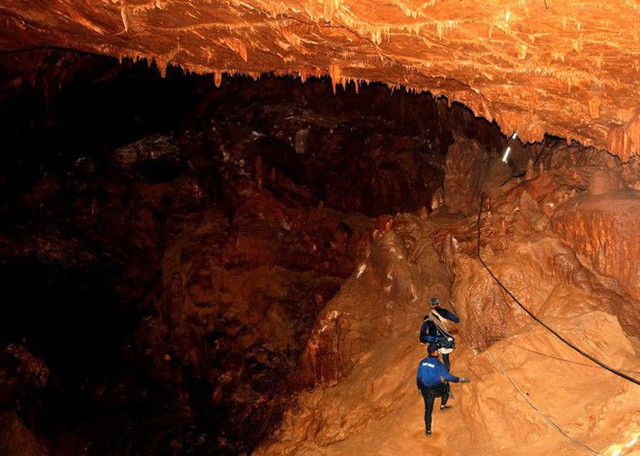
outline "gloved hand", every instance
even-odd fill
[[[470,379],[465,377],[462,377],[459,379],[460,383],[469,383],[471,380]]]

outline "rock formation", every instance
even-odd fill
[[[640,9],[636,1],[582,2],[563,0],[469,2],[408,0],[319,0],[297,1],[250,0],[240,1],[125,0],[90,2],[4,0],[0,13],[4,26],[0,38],[0,50],[13,51],[36,46],[63,47],[119,57],[154,60],[162,73],[170,63],[198,73],[213,74],[212,83],[219,87],[224,75],[243,74],[256,78],[265,73],[306,77],[329,75],[335,88],[340,85],[356,91],[361,84],[380,80],[392,87],[432,93],[469,106],[477,116],[496,121],[507,136],[516,130],[524,141],[541,141],[545,132],[611,151],[626,160],[640,152],[640,113],[637,106],[640,63],[638,52]]]
[[[500,288],[480,263],[477,254],[477,216],[455,218],[439,210],[427,218],[397,216],[392,229],[373,243],[370,255],[326,307],[313,332],[321,335],[303,360],[320,373],[333,372],[334,377],[316,376],[317,389],[300,395],[297,404],[289,409],[278,433],[259,450],[257,454],[544,454],[550,447],[564,454],[632,454],[640,423],[640,391],[636,385],[605,370],[581,356],[537,323]],[[582,200],[592,198],[581,184],[596,170],[607,172],[606,156],[570,170],[552,167],[574,152],[571,147],[561,145],[546,149],[540,159],[545,171],[527,179],[517,178],[502,186],[480,183],[488,188],[480,226],[482,258],[505,286],[534,314],[577,346],[612,367],[637,378],[640,367],[636,352],[640,321],[637,317],[638,301],[622,280],[615,280],[627,263],[628,244],[612,242],[605,256],[621,270],[606,269],[599,256],[579,255],[562,240],[567,216]],[[425,350],[417,343],[417,333],[429,296],[436,293],[462,318],[457,335],[465,344],[453,353],[452,373],[473,379],[470,385],[454,386],[453,409],[436,415],[434,438],[425,441],[422,419],[422,401],[415,387],[415,369]],[[599,230],[570,230],[573,245],[590,246],[604,239],[617,240],[616,218],[626,216],[629,198],[637,198],[637,192],[631,191],[614,204],[604,199],[590,202],[604,212],[580,211],[582,219],[598,224]],[[468,200],[478,196],[478,189],[463,186]],[[543,213],[542,206],[554,208],[551,215]],[[559,235],[549,228],[556,225]]]
[[[639,162],[549,137],[537,145],[523,145],[461,106],[372,84],[353,92],[333,90],[329,81],[316,78],[303,84],[291,78],[232,79],[215,89],[208,79],[170,67],[163,79],[145,64],[50,49],[0,55],[0,164],[0,288],[18,299],[4,299],[0,311],[0,452],[10,454],[395,454],[634,454],[640,432],[640,398],[637,386],[587,361],[534,321],[491,277],[478,256],[524,306],[578,347],[637,379],[639,318],[637,216],[640,187]],[[421,400],[415,389],[415,367],[425,352],[416,339],[428,298],[433,295],[461,316],[451,370],[474,380],[470,385],[454,385],[453,409],[435,415],[434,435],[425,442]],[[189,17],[178,14],[187,3],[157,2],[133,11],[127,3],[56,5],[86,14],[55,18],[63,28],[82,22],[99,35],[114,23],[83,22],[97,10],[109,12],[118,7],[127,30],[113,39],[127,41],[154,14],[163,30]],[[2,10],[11,28],[40,7],[12,1]],[[224,13],[253,3],[206,3],[200,12],[216,11],[215,21],[232,19]],[[32,29],[34,17],[22,31],[25,45],[61,36],[55,28],[47,38]],[[353,5],[345,0],[322,12],[338,22]],[[347,29],[322,28],[338,40]],[[381,52],[394,41],[394,35],[375,44]],[[334,81],[349,73],[332,66]],[[245,18],[272,21],[253,10]],[[442,41],[456,31],[442,28]],[[421,5],[423,13],[442,4]],[[194,56],[186,49],[173,57]]]

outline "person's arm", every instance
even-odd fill
[[[416,379],[417,388],[420,390],[423,388],[420,369],[421,363],[419,363],[417,372]]]
[[[428,334],[427,321],[425,321],[422,325],[420,330],[419,339],[421,343],[432,342],[428,340]]]
[[[432,327],[436,328],[435,327],[434,323],[428,320],[423,323],[421,328],[420,335],[420,343],[430,343],[439,342],[441,336],[438,336],[437,333]]]
[[[458,323],[460,322],[460,318],[454,313],[446,309],[441,307],[437,307],[436,310],[442,317],[450,320],[454,322],[454,323]]]
[[[445,380],[456,383],[460,382],[460,378],[457,377],[448,372],[444,366],[440,362],[437,367],[438,371],[438,373],[441,377],[445,378]]]

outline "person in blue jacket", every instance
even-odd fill
[[[432,297],[430,301],[432,307],[430,312],[424,317],[424,321],[421,327],[420,332],[419,339],[421,343],[435,343],[440,349],[446,369],[450,371],[450,364],[449,355],[455,347],[455,340],[447,329],[445,319],[456,323],[460,322],[459,316],[444,308],[440,307],[440,303],[438,297]]]
[[[458,382],[467,383],[471,381],[467,378],[463,377],[459,378],[451,374],[440,361],[438,358],[438,346],[434,342],[428,346],[429,356],[420,361],[417,372],[417,386],[424,399],[425,409],[424,416],[427,436],[431,435],[432,414],[435,397],[441,397],[440,411],[449,408],[446,404],[449,398],[449,389],[446,381],[457,383]]]

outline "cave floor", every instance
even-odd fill
[[[423,401],[415,386],[415,373],[419,360],[425,356],[425,347],[416,340],[427,300],[415,298],[412,303],[410,289],[406,301],[394,302],[387,283],[366,276],[376,274],[370,261],[360,277],[354,273],[328,308],[328,312],[357,313],[352,319],[360,332],[376,331],[375,327],[384,326],[383,335],[363,351],[349,373],[332,385],[301,394],[296,405],[286,414],[283,426],[272,440],[260,448],[256,454],[377,454],[381,455],[402,454],[483,454],[522,455],[559,453],[563,455],[600,454],[637,454],[640,413],[640,388],[600,368],[571,350],[534,322],[485,350],[474,350],[465,343],[466,334],[457,331],[458,346],[451,356],[451,373],[472,379],[471,384],[452,384],[451,409],[440,411],[437,398],[433,414],[433,436],[424,435]],[[620,358],[610,362],[638,372],[640,364],[627,338],[610,316],[598,311],[581,314],[565,309],[565,316],[550,316],[546,322],[571,337],[583,331],[581,339],[591,350],[604,349]],[[453,217],[437,211],[431,217],[413,218],[395,231],[406,234],[411,232],[413,242],[408,255],[424,272],[425,295],[451,296],[449,276],[432,245],[434,233],[452,221]],[[386,264],[388,279],[401,269],[401,264]],[[606,335],[593,329],[603,325],[611,325]],[[445,307],[460,308],[460,303],[445,300]],[[369,308],[359,311],[358,304],[371,303]],[[377,245],[389,246],[384,237]]]

